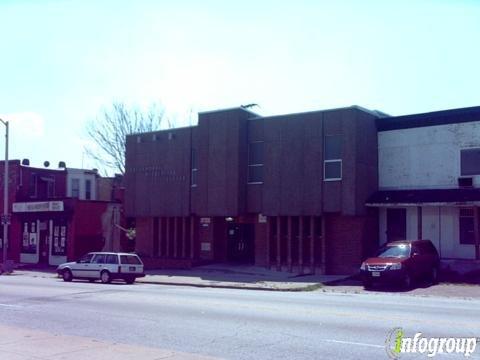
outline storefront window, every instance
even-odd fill
[[[57,256],[66,256],[66,246],[67,228],[65,222],[55,222],[53,229],[52,255]]]
[[[38,236],[35,222],[28,223],[27,221],[23,223],[22,245],[21,252],[28,254],[33,254],[37,253]]]

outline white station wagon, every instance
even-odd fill
[[[144,266],[141,260],[136,254],[128,253],[98,252],[91,252],[81,257],[78,261],[65,263],[58,266],[56,272],[67,282],[71,281],[75,278],[80,279],[87,279],[90,281],[101,280],[102,283],[109,283],[115,279],[120,279],[129,284],[134,283],[136,278],[145,276],[144,271]]]

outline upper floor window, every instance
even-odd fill
[[[38,178],[37,174],[33,174],[35,173],[31,174],[29,186],[29,193],[30,197],[37,197],[37,178]]]
[[[480,148],[476,148],[472,149],[465,149],[461,150],[461,176],[472,175],[480,175]]]
[[[248,154],[248,183],[263,183],[263,177],[264,155],[264,142],[260,141],[255,142],[251,142],[249,145]]]
[[[197,176],[198,170],[196,150],[192,148],[191,153],[191,186],[193,187],[197,186]]]
[[[74,179],[71,179],[71,197],[75,198],[79,198],[80,196],[80,180],[76,178],[72,178]]]
[[[342,180],[342,135],[326,135],[324,139],[324,180],[329,181]]]
[[[92,181],[88,179],[86,180],[85,181],[85,199],[88,200],[92,199]]]

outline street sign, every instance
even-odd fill
[[[1,224],[4,225],[10,225],[11,223],[11,215],[1,215],[0,220],[1,218]]]

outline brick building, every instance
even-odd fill
[[[11,216],[8,240],[8,259],[22,263],[54,265],[78,258],[85,252],[104,249],[119,250],[123,232],[113,224],[121,224],[123,217],[122,203],[112,198],[106,201],[96,200],[98,174],[93,171],[87,171],[76,169],[61,168],[55,169],[30,167],[28,161],[10,160],[9,165],[9,212]],[[0,162],[0,186],[3,186],[4,162]],[[0,210],[3,215],[3,191],[0,195]],[[0,252],[3,248],[3,241],[0,239]]]
[[[299,272],[350,273],[356,269],[364,257],[378,241],[377,210],[364,205],[368,197],[377,190],[377,140],[376,119],[382,114],[354,106],[345,108],[268,117],[261,117],[243,107],[200,113],[197,126],[127,136],[126,169],[126,215],[135,219],[137,232],[136,250],[157,266],[178,266],[187,267],[199,262],[242,262]]]

